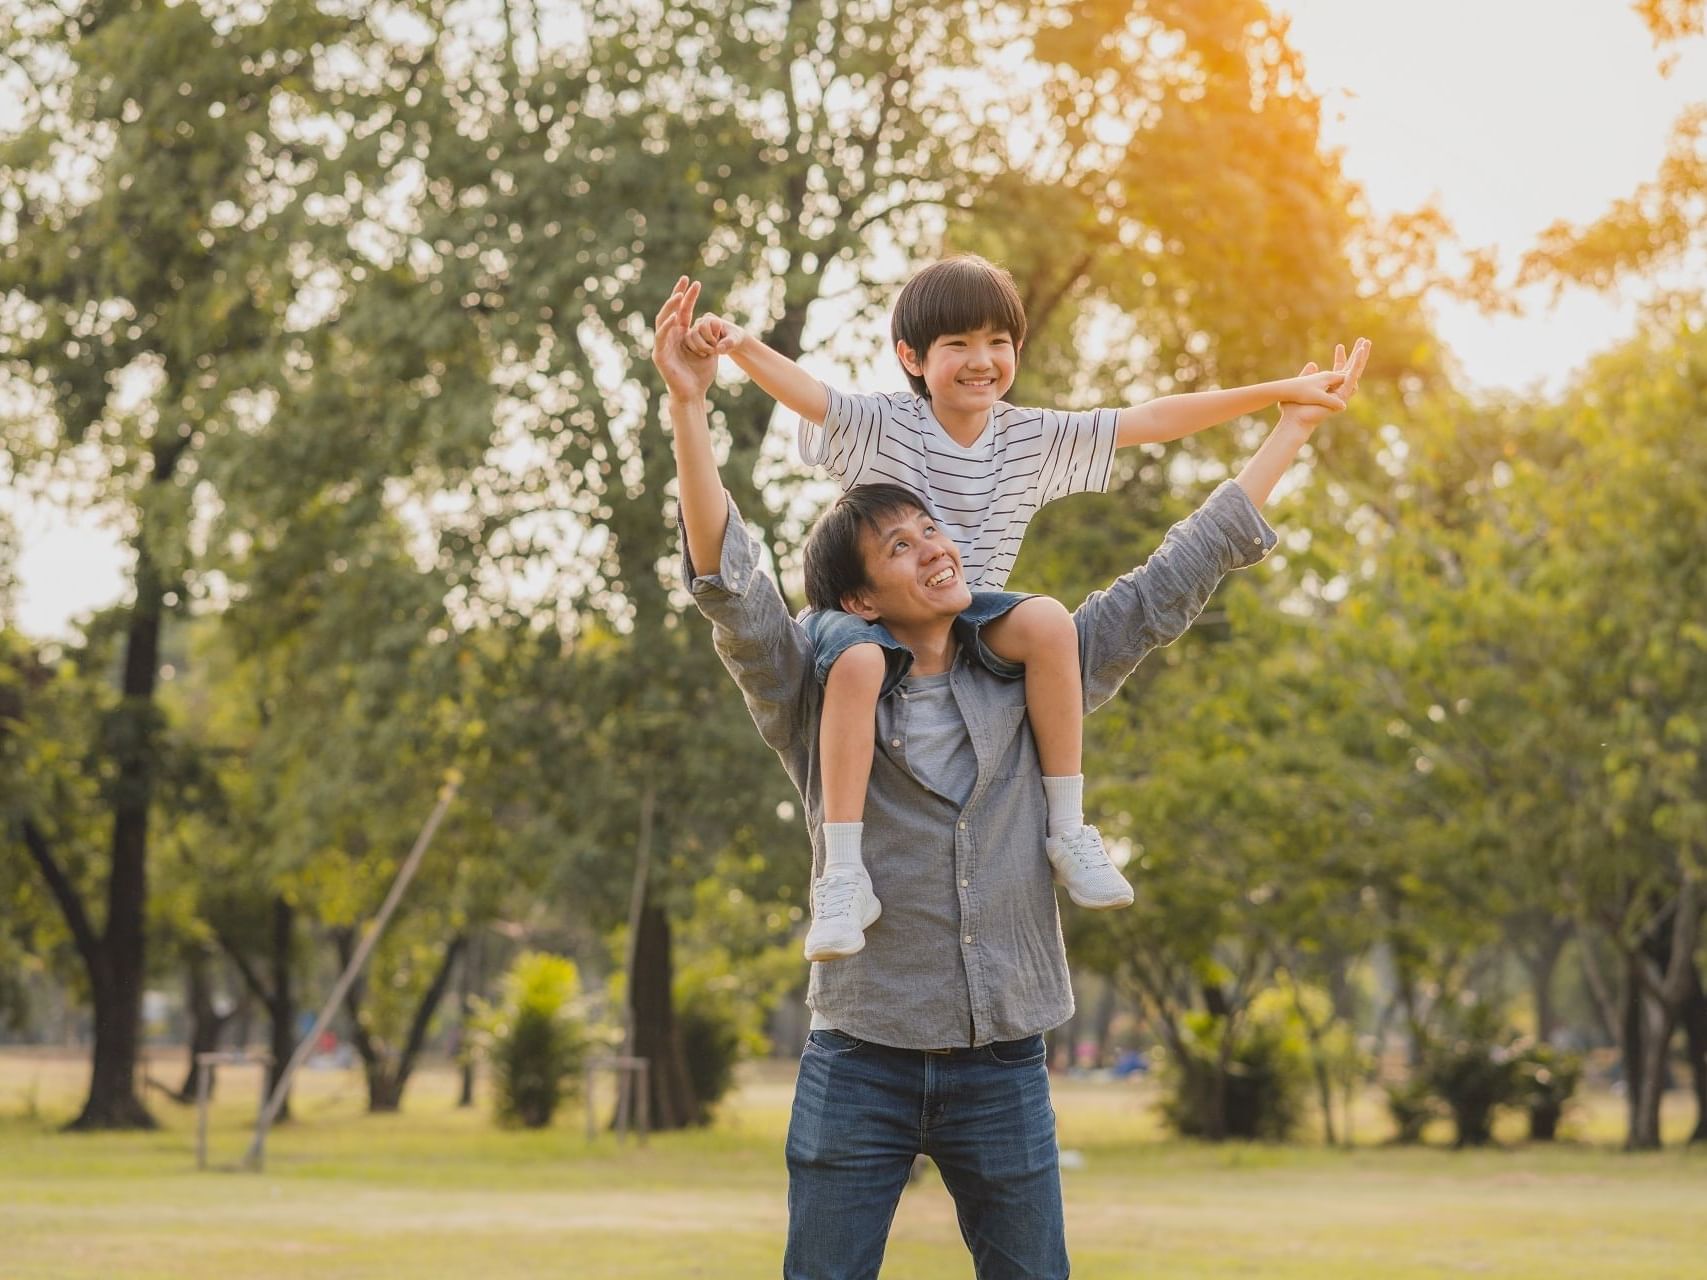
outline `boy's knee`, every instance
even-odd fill
[[[839,690],[856,691],[870,689],[874,694],[879,691],[887,671],[887,658],[883,646],[874,642],[860,642],[850,646],[835,658],[826,677],[826,684],[835,684]]]
[[[1071,614],[1061,602],[1049,596],[1033,596],[1017,604],[1008,614],[1009,623],[998,632],[1009,646],[1025,654],[1033,654],[1065,645],[1077,647],[1077,631]]]

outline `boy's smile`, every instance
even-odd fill
[[[945,429],[967,428],[975,435],[981,429],[989,409],[1009,391],[1016,375],[1018,347],[1008,330],[985,327],[977,330],[943,335],[933,342],[920,365],[915,352],[904,344],[898,344],[898,354],[905,368],[923,378],[929,391],[932,410]]]

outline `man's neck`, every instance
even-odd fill
[[[915,655],[911,673],[918,675],[933,675],[948,671],[954,662],[957,646],[950,623],[944,623],[939,627],[933,624],[930,628],[913,631],[904,631],[890,627],[891,632],[898,641],[909,649]]]

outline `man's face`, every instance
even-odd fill
[[[892,628],[904,628],[951,620],[971,605],[971,593],[963,578],[960,555],[951,538],[929,514],[915,508],[903,508],[880,516],[876,532],[869,527],[861,531],[861,546],[869,585],[860,595],[843,601],[850,611],[869,620],[881,620]]]
[[[1016,375],[1018,346],[1007,329],[987,328],[940,336],[932,343],[921,364],[914,352],[903,343],[898,350],[905,367],[923,378],[930,392],[933,409],[966,413],[988,410],[1009,391]]]

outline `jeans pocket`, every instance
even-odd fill
[[[991,1042],[987,1047],[991,1060],[1006,1066],[1034,1065],[1043,1062],[1046,1054],[1045,1038],[1040,1034],[1014,1040]]]
[[[807,1039],[808,1048],[827,1054],[840,1055],[851,1053],[863,1047],[865,1042],[836,1030],[826,1029],[810,1030]]]

